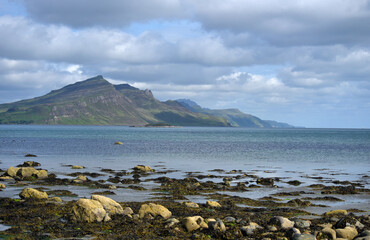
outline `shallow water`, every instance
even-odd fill
[[[370,184],[370,146],[370,130],[338,129],[258,129],[236,128],[135,128],[116,126],[46,126],[0,125],[0,169],[4,170],[28,160],[39,161],[43,168],[64,178],[66,173],[81,172],[98,172],[105,175],[92,180],[106,179],[113,174],[101,172],[103,168],[131,171],[132,167],[141,164],[152,166],[157,171],[171,171],[164,176],[175,178],[183,178],[190,172],[199,172],[203,174],[220,174],[210,170],[221,169],[228,171],[236,169],[260,177],[277,177],[282,181],[276,182],[277,189],[264,187],[240,194],[244,197],[259,198],[278,191],[295,191],[299,188],[318,183],[330,185],[333,180],[357,182],[368,188]],[[111,190],[117,194],[108,196],[119,201],[145,201],[153,197],[149,190],[157,185],[152,182],[140,183],[149,191],[140,191],[124,188]],[[347,204],[357,205],[369,210],[369,195],[365,194],[359,201],[347,199],[345,203],[323,203],[338,208]],[[81,197],[88,197],[94,191],[85,187],[64,187]],[[0,193],[1,196],[17,197],[22,188],[6,183],[9,187]],[[300,180],[302,185],[295,187],[285,183],[291,180]],[[75,170],[64,165],[84,165],[85,169]],[[24,158],[27,153],[37,154],[38,158]],[[223,178],[201,179],[201,181],[211,180],[219,183]],[[205,200],[201,197],[194,197],[199,203]],[[122,141],[124,145],[113,145],[117,141]],[[160,177],[159,173],[147,178]],[[239,181],[256,181],[247,178]],[[231,185],[236,184],[239,180],[234,180]],[[118,186],[126,187],[119,183]]]

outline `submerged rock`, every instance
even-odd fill
[[[172,213],[165,207],[161,205],[152,203],[148,203],[150,204],[142,204],[139,210],[139,217],[142,218],[149,214],[154,217],[155,217],[158,215],[159,215],[165,219],[167,219],[171,217],[172,215]]]
[[[323,215],[330,217],[333,216],[342,215],[346,215],[348,214],[346,210],[334,210],[332,211],[327,212]]]
[[[37,157],[37,155],[33,154],[26,154],[25,157]]]
[[[273,185],[274,183],[274,179],[272,178],[260,178],[256,180],[257,184],[266,185]]]
[[[26,188],[22,190],[22,192],[18,195],[23,199],[33,199],[35,200],[46,199],[48,198],[48,194],[46,192],[42,192],[38,190],[31,188]]]
[[[117,141],[116,140],[115,145],[121,145],[124,144],[120,141]]]
[[[143,165],[137,165],[137,166],[133,168],[133,169],[137,171],[148,172],[154,172],[154,168],[153,170],[151,167]]]
[[[72,169],[83,169],[86,167],[78,165],[74,165],[73,164]]]

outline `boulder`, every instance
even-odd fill
[[[79,199],[72,208],[72,219],[73,221],[82,222],[98,222],[107,221],[111,220],[109,216],[104,209],[102,204],[98,201],[90,199]]]
[[[342,229],[336,229],[336,234],[338,238],[343,238],[352,240],[353,239],[358,235],[358,233],[356,229],[357,228],[351,227],[346,227]]]
[[[151,216],[155,217],[158,215],[159,215],[165,219],[167,219],[171,217],[172,215],[172,213],[165,207],[161,205],[152,203],[148,203],[150,204],[142,204],[139,210],[139,217],[142,218],[143,218],[148,214],[153,215]]]
[[[191,202],[183,202],[183,203],[186,207],[193,208],[199,208],[199,205],[197,203]]]
[[[278,216],[271,218],[271,219],[269,223],[270,224],[274,225],[284,230],[288,230],[294,227],[294,222],[289,220],[289,219],[284,217]]]
[[[294,226],[300,229],[306,229],[310,227],[311,223],[311,222],[306,220],[300,219],[294,219]]]
[[[323,228],[321,231],[322,235],[328,239],[332,239],[335,240],[336,238],[336,231],[331,228],[325,227],[327,228]]]
[[[341,215],[346,215],[348,214],[346,210],[332,210],[334,211],[330,211],[323,214],[328,217],[329,217]]]
[[[144,172],[152,172],[155,170],[151,168],[152,167],[142,165],[138,165],[132,169],[135,169],[133,170]]]
[[[256,223],[253,222],[249,222],[251,223],[247,226],[243,226],[241,229],[241,230],[243,234],[244,235],[249,236],[254,234],[258,229],[262,229],[263,228]]]
[[[98,195],[92,195],[91,198],[92,199],[97,201],[100,202],[103,207],[109,216],[111,216],[117,214],[123,214],[123,209],[121,205],[112,199],[109,198],[104,196]]]
[[[16,167],[18,168],[16,168],[12,166],[10,167],[9,167],[5,173],[5,175],[12,177],[18,176],[17,175],[17,173],[20,168]]]
[[[226,231],[226,228],[222,220],[218,219],[216,221],[212,221],[208,222],[208,227],[213,230],[215,231],[219,231],[224,232]]]
[[[25,178],[29,178],[33,176],[35,173],[35,176],[38,172],[39,171],[32,167],[21,167],[17,172],[17,176],[23,179]]]
[[[72,169],[83,169],[86,167],[78,165],[74,165],[73,164]]]
[[[206,204],[208,207],[219,208],[222,206],[217,202],[215,201],[207,201]]]
[[[39,179],[43,179],[48,178],[48,174],[47,170],[39,170],[34,174],[32,175]]]
[[[184,224],[188,232],[191,232],[198,229],[203,228],[208,228],[208,226],[204,221],[204,219],[200,216],[194,216],[192,217],[186,217],[184,220]]]
[[[46,199],[48,198],[48,194],[46,192],[42,192],[38,190],[31,188],[26,188],[22,190],[22,192],[18,195],[23,199],[32,199],[37,200],[42,199]]]

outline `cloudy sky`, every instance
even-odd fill
[[[112,83],[128,83],[142,89],[150,88],[158,100],[189,98],[208,108],[236,108],[264,119],[270,119],[308,127],[339,127],[370,128],[370,0],[227,0],[106,0],[0,0],[0,103],[4,103],[39,96],[66,85],[101,74]]]

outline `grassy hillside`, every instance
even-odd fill
[[[217,117],[191,111],[178,104],[170,104],[161,102],[154,98],[150,90],[141,90],[133,87],[127,84],[113,85],[107,81],[101,76],[97,76],[53,91],[43,96],[18,102],[0,105],[0,124],[50,124],[83,125],[142,125],[165,122],[172,125],[181,126],[228,126],[227,120]]]

